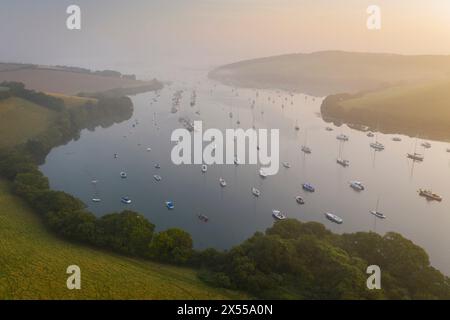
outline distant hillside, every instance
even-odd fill
[[[390,54],[356,53],[333,51],[327,51],[308,54],[294,54],[244,61],[220,67],[210,72],[209,77],[230,85],[257,88],[276,88],[319,96],[341,93],[356,93],[362,91],[379,89],[390,86],[423,81],[440,80],[450,78],[450,56],[410,56]]]
[[[118,72],[112,71],[98,71],[92,72],[86,69],[66,67],[52,67],[31,65],[11,64],[0,63],[0,83],[4,81],[11,81],[24,83],[27,88],[39,91],[71,95],[76,95],[80,93],[87,93],[102,92],[120,88],[137,88],[141,87],[147,90],[149,87],[154,90],[162,87],[161,83],[155,80],[149,81],[145,81],[135,80],[133,75],[123,75]]]
[[[348,94],[333,95],[326,98],[321,108],[323,120],[339,124],[343,122],[368,126],[372,129],[387,133],[398,133],[438,140],[450,141],[450,80],[427,83],[392,87],[376,91],[352,95]]]

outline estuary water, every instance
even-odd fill
[[[347,126],[335,127],[324,122],[320,116],[321,98],[273,90],[235,89],[209,81],[206,76],[197,80],[174,82],[157,93],[152,92],[133,96],[134,114],[130,120],[105,128],[98,128],[93,131],[84,130],[78,140],[52,150],[41,169],[49,177],[52,188],[65,191],[83,200],[91,211],[98,215],[129,209],[142,213],[161,230],[173,227],[181,228],[191,233],[196,248],[214,247],[224,250],[243,241],[257,231],[263,231],[273,224],[272,209],[278,209],[291,218],[322,223],[335,232],[375,231],[381,234],[390,231],[398,232],[424,248],[430,256],[433,265],[449,276],[450,268],[450,154],[445,151],[450,147],[447,143],[431,141],[431,149],[421,148],[421,140],[404,136],[378,134],[374,137],[368,137],[366,132],[354,130]],[[200,165],[173,165],[170,155],[174,144],[170,140],[173,130],[181,127],[180,117],[203,121],[203,129],[253,128],[280,129],[280,162],[290,162],[291,168],[280,167],[278,175],[261,179],[258,165],[209,165],[207,173],[202,173]],[[417,195],[418,188],[430,189],[444,197],[443,202],[431,202]],[[405,156],[409,152],[414,152],[415,146],[425,157],[424,163],[414,163]],[[324,212],[333,212],[345,221],[342,225],[333,224],[324,217]],[[182,90],[178,113],[172,113],[172,103],[175,92]],[[366,186],[365,191],[357,192],[348,186],[351,180],[359,180]],[[377,152],[368,145],[376,139],[385,145],[385,151]],[[368,212],[378,206],[378,210],[388,217],[380,221]],[[302,190],[302,183],[310,183],[317,189],[313,194]],[[338,155],[350,161],[350,165],[345,168],[336,163]],[[170,200],[174,201],[175,210],[167,210],[164,203]],[[311,148],[312,154],[304,154],[300,147],[305,144]],[[133,202],[129,205],[122,204],[120,199],[127,195]],[[349,141],[341,142],[335,138],[340,134],[348,135]],[[262,191],[259,198],[251,194],[252,186]],[[228,187],[220,188],[219,177],[225,178]],[[208,224],[198,219],[199,213],[209,217]],[[195,105],[191,106],[192,90],[197,91]],[[305,201],[304,205],[297,204],[295,196],[301,196]],[[127,179],[120,178],[121,172],[127,172]],[[162,181],[155,181],[154,174],[161,176]],[[92,198],[100,198],[102,202],[94,203]],[[396,136],[402,141],[392,141]],[[330,126],[334,131],[325,130]]]

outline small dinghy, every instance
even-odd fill
[[[306,191],[311,192],[315,192],[315,188],[310,184],[306,183],[302,185],[302,188]]]
[[[361,182],[357,181],[351,181],[350,183],[350,187],[357,191],[364,191],[365,189],[364,185]]]
[[[260,190],[256,189],[258,188],[253,187],[252,190],[252,194],[257,197],[259,197],[261,194]]]
[[[265,178],[267,177],[267,173],[265,172],[263,168],[261,168],[259,172],[260,177]]]
[[[161,167],[160,164],[155,164],[155,168],[158,169],[162,168]]]
[[[101,202],[101,199],[97,198],[93,198],[92,201],[92,202],[97,203]]]
[[[301,205],[304,205],[305,203],[305,201],[299,196],[296,197],[296,202]]]
[[[174,207],[174,202],[172,201],[168,201],[164,203],[166,204],[165,205],[168,210],[173,210],[175,206]]]
[[[285,220],[287,217],[278,210],[273,210],[272,213],[273,218],[280,221],[283,220]]]
[[[155,175],[153,176],[155,180],[159,182],[160,181],[162,180],[162,177],[158,175]]]
[[[125,204],[131,204],[132,202],[130,198],[128,197],[122,197],[121,200],[122,203]]]
[[[200,214],[197,216],[199,220],[205,223],[209,222],[209,217],[205,216],[207,215]]]
[[[423,145],[421,146],[427,149],[429,149],[433,146],[428,142],[424,142],[420,145]]]
[[[301,151],[305,153],[306,154],[311,154],[312,152],[311,148],[307,146],[302,146],[301,149]]]
[[[121,172],[120,175],[121,178],[123,179],[127,178],[127,174],[125,172]]]
[[[291,167],[290,163],[286,162],[283,162],[283,167],[287,169],[291,168]]]
[[[226,188],[227,184],[225,180],[225,178],[224,180],[221,176],[219,179],[220,186],[224,188],[225,186]]]
[[[202,173],[206,173],[208,169],[207,165],[203,164],[205,165],[202,165],[202,170],[201,168]]]

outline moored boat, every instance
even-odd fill
[[[371,143],[370,146],[377,151],[381,151],[385,149],[384,145],[381,143],[377,141],[378,142]]]
[[[128,197],[122,197],[121,200],[122,203],[125,204],[131,204],[132,202],[130,198]]]
[[[343,219],[336,215],[332,213],[326,212],[328,213],[325,213],[326,218],[331,221],[338,224],[342,224],[343,223]]]
[[[433,191],[423,189],[419,189],[419,191],[418,191],[420,196],[424,197],[428,200],[432,200],[441,202],[444,199],[439,195],[438,194],[431,192]]]
[[[300,196],[296,196],[296,202],[301,205],[305,204],[305,201]]]
[[[287,217],[278,210],[273,210],[272,213],[272,217],[273,215],[274,219],[281,221],[281,220],[285,220]]]
[[[349,137],[347,135],[343,134],[339,134],[336,138],[339,140],[344,141],[349,141]]]
[[[301,149],[301,151],[305,153],[306,154],[311,154],[312,152],[311,148],[307,146],[302,146]]]
[[[386,219],[387,217],[382,213],[376,210],[374,210],[370,211],[371,214],[380,219]]]
[[[407,156],[408,158],[413,160],[416,161],[422,162],[424,160],[424,156],[422,154],[416,153],[408,153]]]
[[[165,205],[168,210],[173,210],[175,206],[174,207],[174,202],[172,201],[168,201],[164,203],[166,204]]]
[[[306,191],[311,192],[315,192],[315,189],[311,184],[305,183],[302,186],[302,188]]]
[[[261,194],[260,190],[256,189],[258,188],[253,187],[252,190],[252,194],[257,197],[259,197]]]
[[[341,159],[343,158],[339,158],[335,161],[339,164],[344,167],[348,167],[350,164],[349,160]]]
[[[226,180],[221,177],[220,176],[219,181],[221,187],[226,187],[227,185]]]
[[[350,183],[350,187],[357,191],[361,191],[365,190],[365,186],[361,183],[363,182],[357,181],[351,181]]]

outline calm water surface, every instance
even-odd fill
[[[319,221],[335,232],[375,231],[383,234],[388,231],[399,232],[427,250],[435,267],[450,275],[450,153],[445,152],[449,144],[432,141],[432,149],[417,151],[425,153],[425,162],[414,164],[406,158],[406,153],[414,151],[415,139],[399,135],[401,142],[392,141],[393,135],[378,134],[378,140],[386,146],[385,151],[376,152],[368,146],[374,140],[364,133],[346,127],[334,127],[332,132],[325,130],[328,125],[319,116],[322,99],[274,90],[260,90],[240,89],[236,90],[204,80],[189,82],[176,82],[157,93],[147,93],[132,97],[135,109],[132,119],[105,129],[99,127],[94,131],[83,131],[80,139],[52,150],[41,169],[49,177],[52,188],[65,191],[82,199],[96,215],[130,209],[141,212],[161,230],[177,226],[191,233],[197,248],[228,248],[243,241],[257,231],[262,231],[273,224],[272,209],[279,209],[289,217],[307,221]],[[288,170],[281,166],[278,175],[262,179],[258,175],[259,167],[254,165],[225,165],[209,166],[207,174],[202,174],[199,165],[174,166],[169,158],[173,145],[170,140],[171,132],[180,126],[179,117],[203,121],[203,128],[236,128],[238,118],[241,128],[280,128],[280,162],[288,161],[292,167]],[[417,195],[418,188],[429,188],[444,197],[443,203],[429,202]],[[184,89],[179,113],[170,113],[174,91]],[[344,219],[344,224],[336,225],[326,220],[323,214],[328,211],[333,212]],[[360,180],[366,185],[366,191],[356,192],[349,187],[350,180]],[[378,201],[380,210],[389,218],[381,221],[368,213],[376,207]],[[348,168],[341,167],[335,161],[339,153],[351,162]],[[306,182],[313,184],[317,192],[309,194],[302,191],[301,184]],[[197,103],[195,107],[189,106],[193,88],[197,90]],[[340,144],[336,136],[342,133],[349,135],[350,141]],[[299,148],[305,143],[312,148],[312,154],[304,155]],[[169,212],[163,204],[168,200],[175,201],[175,210]],[[120,198],[128,195],[134,202],[128,206],[121,204]],[[211,218],[208,224],[202,223],[196,216],[201,213]],[[253,185],[263,193],[256,199],[250,192]],[[302,207],[294,199],[299,194],[307,202]],[[221,189],[218,179],[223,176],[229,186]],[[121,170],[129,174],[127,179],[120,179]],[[95,196],[103,201],[95,205],[91,200]],[[163,178],[159,183],[153,179],[155,173]],[[294,128],[297,121],[300,127],[298,133]],[[252,100],[256,100],[255,108],[250,107]],[[157,162],[161,165],[161,169],[154,168]]]

